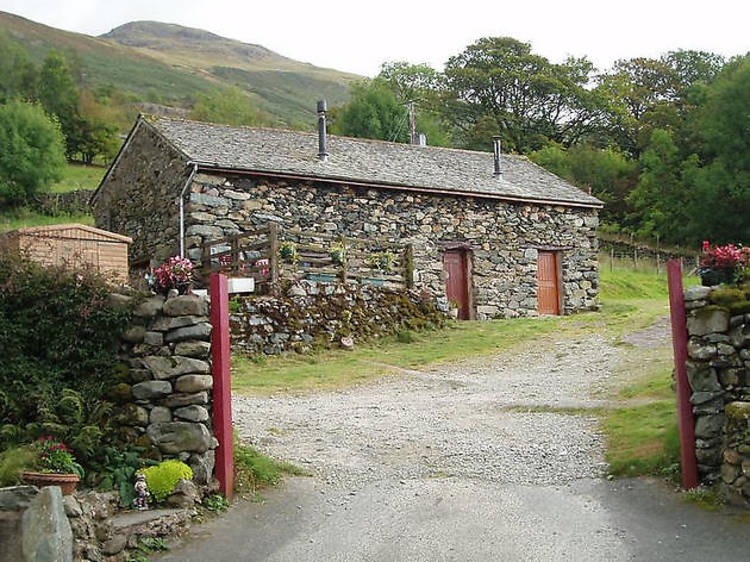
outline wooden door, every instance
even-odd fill
[[[467,251],[458,249],[451,250],[446,250],[444,254],[444,269],[447,275],[446,286],[446,295],[449,300],[458,303],[458,319],[469,320],[471,316],[468,280],[468,268]]]
[[[556,315],[560,314],[558,272],[558,263],[557,254],[553,252],[538,251],[538,310],[539,314],[549,314]]]

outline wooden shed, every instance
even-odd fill
[[[65,263],[75,265],[91,265],[101,272],[114,275],[118,281],[125,283],[128,281],[128,248],[132,238],[82,224],[63,224],[59,225],[20,228],[0,235],[0,245],[21,251],[30,258],[45,265],[57,265]]]

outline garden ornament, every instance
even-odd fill
[[[137,474],[136,479],[136,483],[134,484],[134,488],[136,496],[133,501],[134,507],[138,510],[148,510],[148,498],[150,494],[148,488],[145,475],[143,474]]]

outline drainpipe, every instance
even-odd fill
[[[184,217],[184,195],[186,191],[191,184],[194,177],[198,169],[198,163],[192,163],[193,168],[187,180],[180,193],[178,201],[179,205],[179,228],[180,250],[179,254],[180,258],[185,258],[185,240]]]

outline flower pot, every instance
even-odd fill
[[[714,286],[729,282],[731,277],[724,271],[710,270],[700,272],[701,282],[703,286]]]
[[[23,471],[23,477],[24,481],[31,485],[39,487],[50,486],[60,486],[63,495],[69,495],[74,492],[80,479],[77,474],[42,473]]]

